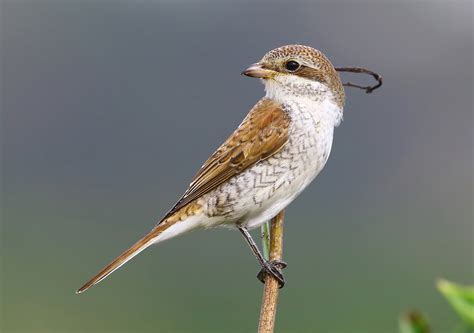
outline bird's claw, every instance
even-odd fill
[[[270,261],[267,261],[258,274],[257,273],[257,278],[263,283],[265,283],[265,278],[267,274],[272,276],[277,280],[279,284],[279,288],[283,288],[285,284],[285,279],[281,269],[283,269],[287,267],[287,263],[283,261],[279,260],[274,260]]]

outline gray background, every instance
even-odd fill
[[[457,319],[433,285],[440,276],[463,283],[473,283],[473,29],[472,2],[382,2],[370,1],[222,3],[213,2],[107,1],[1,1],[2,223],[1,238],[2,332],[242,332],[255,330],[262,288],[254,277],[259,267],[238,233],[222,230],[192,233],[148,250],[90,292],[77,297],[73,291],[102,266],[146,232],[179,197],[202,162],[228,136],[263,93],[263,86],[256,80],[240,76],[239,72],[271,49],[287,43],[303,43],[323,50],[336,66],[366,66],[384,75],[385,85],[372,95],[348,88],[344,123],[337,129],[331,159],[315,183],[287,210],[285,240],[288,285],[281,294],[277,324],[278,332],[395,332],[398,314],[410,309],[420,309],[429,316],[437,333],[454,327]],[[343,77],[370,83],[364,77]]]

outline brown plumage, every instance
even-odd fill
[[[285,63],[290,60],[295,60],[302,65],[299,69],[290,73],[294,75],[325,83],[333,92],[338,106],[342,108],[344,106],[345,98],[344,88],[339,75],[332,64],[324,54],[320,51],[308,46],[294,44],[296,45],[287,45],[273,50],[267,53],[259,62],[262,67],[273,71],[276,73],[289,73],[285,67]]]
[[[135,256],[152,244],[153,240],[170,227],[179,222],[185,217],[198,213],[202,208],[200,205],[194,202],[184,207],[177,211],[171,216],[162,220],[160,224],[150,231],[150,232],[106,266],[98,273],[76,291],[77,294],[81,293],[98,283]]]
[[[106,266],[75,292],[78,294],[84,292],[92,286],[98,283],[109,275],[136,255],[148,247],[153,238],[157,237],[160,233],[170,226],[172,224],[164,224],[155,228],[144,237],[141,239]]]
[[[186,218],[199,212],[202,208],[195,200],[215,189],[230,178],[242,172],[259,161],[263,160],[276,153],[287,142],[290,117],[284,112],[279,104],[267,99],[263,99],[254,106],[238,128],[234,132],[208,159],[194,178],[185,194],[158,224],[158,225],[145,236],[104,268],[80,288],[76,292],[81,293],[102,280],[153,243],[158,236],[170,227]]]
[[[157,225],[146,235],[104,268],[76,292],[81,293],[101,281],[136,255],[151,245],[198,228],[208,228],[224,225],[233,226],[242,230],[257,227],[286,207],[317,176],[324,166],[330,153],[334,128],[341,122],[344,102],[344,92],[339,76],[327,58],[319,51],[303,45],[287,45],[268,52],[259,62],[248,67],[242,74],[261,79],[265,83],[266,96],[258,102],[235,131],[203,165],[182,197]],[[282,282],[281,274],[276,274],[258,251],[254,251],[263,268]]]
[[[259,161],[271,156],[279,150],[287,140],[290,121],[289,116],[284,112],[279,104],[269,99],[262,99],[254,106],[240,125],[234,132],[207,160],[193,179],[188,189],[182,197],[166,216],[170,216],[189,203],[214,189],[232,177],[238,174]]]

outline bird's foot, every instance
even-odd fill
[[[273,276],[279,283],[279,287],[282,288],[285,284],[285,279],[281,270],[287,267],[287,263],[283,261],[279,260],[273,260],[271,261],[266,261],[264,265],[260,271],[257,275],[257,278],[263,283],[265,283],[265,278],[268,274],[269,275]]]

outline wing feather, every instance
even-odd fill
[[[182,197],[164,218],[169,217],[184,206],[205,194],[208,193],[232,177],[240,173],[258,162],[271,156],[281,149],[287,141],[290,123],[290,118],[278,102],[267,99],[262,99],[253,107],[247,116],[240,125],[234,132],[207,160],[193,179],[188,189]]]

